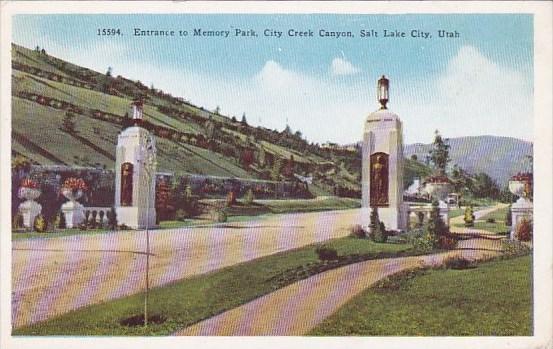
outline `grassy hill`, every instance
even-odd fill
[[[42,51],[29,49],[13,44],[12,49],[12,135],[13,139],[12,154],[26,157],[36,164],[60,164],[114,168],[117,135],[128,121],[124,115],[130,113],[130,104],[134,98],[141,97],[145,100],[144,114],[147,126],[156,136],[158,147],[158,170],[179,173],[183,172],[232,177],[270,179],[286,179],[292,172],[315,176],[315,190],[319,194],[328,194],[336,186],[359,191],[359,168],[351,165],[359,162],[357,152],[339,153],[323,149],[290,132],[271,130],[261,127],[253,127],[226,116],[189,104],[184,98],[178,98],[159,90],[146,87],[140,82],[93,71],[56,58]],[[74,132],[64,130],[63,123],[67,113],[74,114]],[[286,166],[293,168],[286,173]]]
[[[37,164],[61,164],[113,168],[115,160],[115,148],[118,134],[128,121],[124,115],[130,112],[130,102],[138,96],[145,100],[144,113],[147,127],[155,134],[158,146],[158,170],[178,173],[193,173],[217,176],[281,180],[290,178],[291,173],[314,176],[312,192],[317,195],[333,194],[338,186],[342,195],[356,195],[360,194],[361,160],[359,152],[322,148],[288,131],[278,131],[260,127],[254,127],[230,117],[192,105],[182,97],[175,97],[162,91],[144,86],[141,82],[98,72],[66,62],[40,51],[12,45],[12,124],[12,154],[25,156]],[[533,152],[531,143],[508,137],[481,136],[449,139],[451,160],[471,173],[485,172],[502,185],[513,174],[523,168],[525,157]],[[424,162],[431,144],[414,144],[405,146],[405,160],[404,186],[409,185],[414,177],[424,177],[432,172]],[[63,129],[63,123],[68,111],[74,115],[75,129],[73,133]],[[411,155],[417,155],[419,161],[410,160]]]

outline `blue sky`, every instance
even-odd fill
[[[222,113],[239,117],[245,112],[249,123],[282,130],[287,122],[295,130],[300,130],[308,140],[322,143],[327,140],[343,143],[355,142],[361,138],[363,119],[378,107],[375,95],[376,80],[384,73],[391,79],[391,99],[388,107],[400,116],[404,123],[404,138],[406,143],[431,141],[434,129],[438,129],[447,137],[490,134],[533,140],[533,27],[531,15],[215,15],[184,14],[176,15],[74,15],[17,15],[13,23],[13,42],[32,48],[38,45],[53,55],[102,72],[111,66],[115,75],[121,75],[150,84],[209,109],[220,106]],[[255,29],[257,38],[202,38],[191,36],[193,28],[214,30]],[[132,37],[133,28],[148,30],[188,30],[190,36],[169,38]],[[264,28],[286,32],[290,29],[314,30],[314,38],[263,37]],[[381,38],[384,29],[410,32],[414,29],[432,33],[433,38]],[[354,32],[355,37],[339,39],[317,37],[319,29]],[[96,35],[97,28],[120,28],[124,36],[109,37]],[[454,39],[436,38],[439,29],[459,32],[461,37]],[[361,29],[379,31],[379,38],[360,38]]]

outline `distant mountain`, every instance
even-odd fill
[[[456,164],[465,170],[473,174],[483,172],[489,175],[501,186],[506,185],[510,177],[518,172],[530,169],[530,163],[527,156],[532,154],[533,144],[530,142],[511,137],[489,136],[475,136],[454,138],[450,138],[448,142],[450,146],[451,165]],[[426,144],[419,143],[415,144],[406,145],[404,151],[405,157],[409,158],[413,155],[417,156],[418,160],[424,162],[431,148],[431,144]]]

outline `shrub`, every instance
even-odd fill
[[[100,228],[103,227],[104,219],[105,214],[104,211],[100,211],[99,214],[99,221],[98,225]]]
[[[60,211],[57,216],[56,222],[56,226],[60,229],[65,229],[67,226],[65,215],[64,213]]]
[[[216,208],[211,211],[211,216],[212,220],[219,223],[223,223],[226,222],[228,217],[227,216],[226,210],[223,208]]]
[[[85,216],[84,224],[88,226],[89,224],[89,218],[91,213],[90,210],[85,210],[84,214]]]
[[[531,253],[532,249],[528,246],[525,244],[515,240],[502,240],[502,249],[504,253],[504,256],[510,257],[514,257],[527,255]]]
[[[337,260],[338,258],[337,252],[336,250],[325,245],[320,245],[316,247],[315,251],[321,261],[328,261]]]
[[[234,191],[230,191],[227,193],[226,200],[226,206],[229,207],[230,207],[236,203],[236,195]]]
[[[350,227],[350,235],[351,237],[360,238],[364,238],[366,237],[366,233],[362,226],[358,224],[357,224]]]
[[[387,241],[388,233],[385,228],[385,226],[383,222],[379,221],[378,228],[372,231],[371,232],[369,236],[370,236],[371,240],[378,243],[384,243]]]
[[[443,235],[438,237],[438,247],[442,249],[449,249],[447,250],[454,249],[457,245],[457,240],[454,236],[450,235]]]
[[[244,202],[246,205],[250,205],[253,204],[255,198],[254,197],[253,191],[250,187],[250,190],[249,188],[244,196]]]
[[[17,212],[13,218],[12,229],[20,229],[24,227],[24,221],[22,213]]]
[[[97,224],[96,220],[98,212],[95,210],[93,210],[91,216],[91,220],[90,224],[91,228],[95,228]]]
[[[518,240],[523,241],[530,241],[532,240],[533,230],[533,225],[531,221],[525,218],[522,218],[520,222],[516,225],[515,232],[515,236]]]
[[[509,205],[505,218],[505,225],[508,226],[512,226],[512,215],[511,206]]]
[[[411,238],[411,245],[412,243],[414,249],[423,252],[427,252],[433,250],[435,245],[435,239],[432,235],[425,232],[421,233],[423,234]]]
[[[108,226],[108,228],[111,229],[115,230],[116,229],[118,224],[117,220],[117,216],[116,211],[114,207],[113,206],[109,212],[107,212]]]
[[[416,226],[418,228],[420,228],[424,226],[424,212],[417,212],[417,218],[418,220]]]
[[[489,218],[485,220],[487,221],[485,222],[490,223],[496,223],[496,220],[493,218]]]
[[[35,231],[40,232],[46,232],[47,228],[47,224],[48,225],[46,220],[42,214],[40,214],[35,217],[35,218],[33,226]]]
[[[472,206],[468,206],[465,210],[464,217],[465,227],[473,227],[474,225],[475,216],[474,216],[473,212],[473,208]]]
[[[184,220],[189,217],[188,216],[187,212],[183,209],[177,209],[175,213],[175,220],[181,221],[185,221]]]
[[[444,260],[444,267],[448,269],[452,269],[459,270],[473,268],[475,267],[474,263],[467,259],[461,256],[450,256]]]

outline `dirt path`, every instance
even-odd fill
[[[354,297],[364,290],[385,277],[407,269],[423,266],[439,265],[449,256],[460,256],[472,260],[486,259],[499,254],[501,250],[500,236],[490,236],[483,238],[475,238],[460,241],[456,250],[432,255],[373,260],[354,264],[315,275],[266,295],[246,304],[203,321],[177,332],[176,335],[245,336],[281,335],[292,336],[304,335]],[[457,233],[473,234],[481,232],[473,229],[452,227]],[[478,218],[503,206],[500,205],[474,213]],[[451,219],[450,224],[462,222],[463,216]]]
[[[145,260],[145,234],[142,230],[90,235],[78,235],[47,239],[32,239],[12,241],[12,321],[15,328],[50,318],[84,306],[110,300],[142,291],[144,286],[143,275]],[[260,219],[207,227],[195,227],[152,231],[151,236],[150,282],[153,287],[163,285],[189,276],[203,273],[278,252],[333,238],[347,236],[351,225],[359,221],[360,209],[276,215]]]

